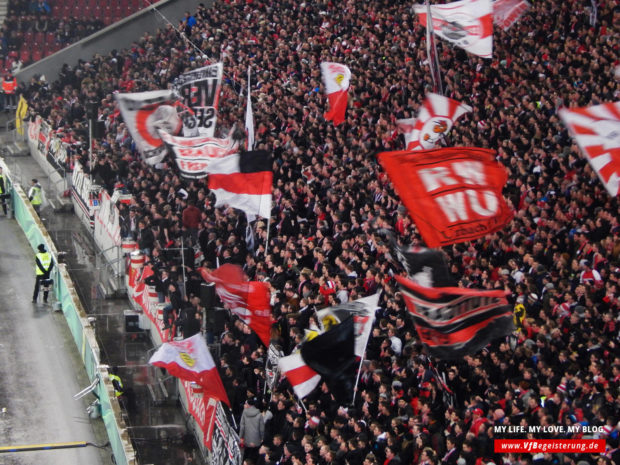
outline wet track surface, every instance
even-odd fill
[[[73,420],[88,428],[103,431],[102,419],[89,420],[84,408],[95,398],[90,394],[81,401],[74,401],[72,396],[89,384],[61,312],[53,312],[50,306],[35,306],[30,302],[34,277],[33,253],[15,221],[0,217],[0,230],[12,228],[11,236],[21,245],[3,244],[9,252],[0,257],[0,269],[5,283],[0,289],[0,309],[5,316],[0,327],[0,376],[0,401],[11,405],[11,410],[0,414],[0,436],[11,437],[1,445],[40,442],[83,441],[83,437],[26,438],[29,426],[38,425],[42,431],[58,431],[57,422]],[[42,218],[59,252],[66,252],[65,262],[87,313],[92,317],[101,351],[101,363],[117,367],[125,387],[133,391],[135,401],[123,412],[140,464],[166,465],[203,464],[193,437],[187,434],[185,415],[180,407],[174,381],[147,364],[153,348],[147,333],[129,333],[125,331],[124,311],[131,308],[126,298],[106,298],[105,286],[112,278],[96,248],[89,232],[73,213],[54,213],[49,208],[42,211]],[[3,419],[13,412],[24,411],[32,398],[40,397],[41,387],[30,385],[27,374],[33,370],[39,373],[38,377],[50,385],[45,386],[47,408],[41,420],[33,421],[30,412],[23,416],[23,433],[12,432],[16,425]],[[33,159],[28,157],[5,158],[7,164],[24,186],[31,177],[37,177],[50,198],[54,195],[54,189]],[[0,463],[14,464],[84,464],[111,463],[109,449],[100,453],[105,461],[85,460],[77,457],[56,462],[46,460],[4,462],[0,453]],[[35,340],[41,351],[51,357],[61,352],[72,359],[72,363],[43,359],[31,349],[22,347],[25,340]],[[22,368],[8,364],[13,352],[23,352]],[[65,334],[53,340],[46,333],[53,325],[63,330]],[[27,454],[59,454],[65,451],[29,453]],[[75,407],[75,411],[68,411],[68,401]],[[75,451],[99,451],[91,447]],[[60,396],[59,391],[66,391],[66,398]],[[40,407],[33,406],[31,410],[39,411]],[[12,305],[16,298],[21,303]]]

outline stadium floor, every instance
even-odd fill
[[[1,237],[11,237],[3,243],[4,254],[0,249],[0,272],[6,284],[0,288],[0,310],[3,314],[0,330],[0,374],[3,380],[0,384],[0,403],[7,401],[7,413],[0,413],[0,436],[8,439],[3,445],[28,444],[39,442],[89,441],[99,444],[107,442],[101,419],[90,421],[84,409],[95,398],[90,394],[82,401],[76,402],[72,396],[88,385],[88,381],[61,313],[52,311],[51,305],[31,304],[31,295],[34,282],[33,253],[15,220],[0,217]],[[125,334],[124,310],[131,308],[127,299],[104,299],[97,284],[105,278],[92,237],[73,213],[54,213],[49,208],[42,211],[42,218],[58,250],[66,253],[66,263],[86,311],[93,318],[101,352],[102,363],[117,367],[126,388],[130,387],[135,392],[135,407],[126,419],[140,464],[202,464],[194,439],[187,432],[185,417],[178,403],[173,381],[166,382],[167,396],[162,396],[154,369],[146,364],[153,348],[146,334]],[[39,458],[32,461],[11,461],[6,463],[22,465],[45,463],[49,464],[110,463],[110,449],[100,450],[91,447],[83,449],[68,449],[61,451],[25,452]],[[28,186],[30,178],[37,177],[50,199],[54,194],[54,187],[31,156],[5,157],[5,161],[24,187]],[[75,456],[54,462],[39,454],[75,454],[79,453],[100,454],[103,461]],[[41,337],[51,327],[57,334]],[[93,429],[103,432],[97,440],[93,435]],[[66,423],[67,431],[62,434],[59,423]],[[34,347],[24,347],[25,341],[34,341]],[[17,460],[31,460],[23,454]],[[41,430],[39,435],[33,434],[33,429]],[[38,392],[48,393],[44,399]],[[31,379],[24,373],[32,373]]]

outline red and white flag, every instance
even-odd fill
[[[564,108],[559,110],[559,115],[604,185],[611,196],[617,196],[620,188],[620,102],[608,103],[589,107],[577,108]]]
[[[493,3],[493,23],[505,30],[509,29],[529,8],[530,4],[525,0],[495,0]]]
[[[175,107],[176,97],[170,89],[145,92],[123,94],[119,93],[115,95],[123,119],[145,162],[151,165],[159,164],[165,156],[167,150],[161,138],[159,130],[173,134],[178,134],[184,125],[178,115]]]
[[[245,281],[242,268],[237,265],[225,264],[211,272],[201,268],[201,276],[207,281],[215,283],[216,287],[216,293],[226,308],[236,315],[255,332],[266,347],[270,346],[272,320],[269,286],[265,282],[251,281]]]
[[[238,153],[239,143],[230,136],[223,139],[204,136],[190,137],[184,137],[174,136],[161,131],[159,133],[162,139],[174,153],[175,160],[182,176],[188,178],[197,179],[204,178],[208,173],[207,167],[214,159]]]
[[[398,130],[404,134],[407,150],[419,150],[435,148],[438,142],[448,134],[456,120],[465,114],[472,111],[472,107],[444,96],[433,93],[429,93],[419,111],[417,119],[412,118],[397,120]]]
[[[431,6],[432,23],[435,34],[447,41],[473,54],[486,58],[492,58],[493,38],[493,17],[491,0],[462,0],[451,3]],[[427,7],[423,5],[414,5],[415,12],[419,15],[420,23],[426,27],[427,21]]]
[[[330,109],[324,116],[326,120],[332,120],[335,127],[344,121],[348,100],[348,91],[350,83],[351,74],[350,69],[346,66],[338,63],[328,62],[321,62],[321,68],[322,78],[329,101]]]
[[[163,343],[150,359],[149,364],[166,369],[170,374],[183,380],[195,382],[203,387],[205,396],[212,397],[226,403],[230,408],[230,403],[215,364],[206,344],[204,337],[200,333],[189,338],[179,341]]]
[[[321,380],[321,376],[305,363],[299,352],[296,352],[288,356],[280,358],[278,364],[280,371],[288,380],[298,398],[302,399],[313,391],[317,387]]]
[[[435,248],[476,239],[501,229],[512,217],[513,213],[502,196],[502,191],[507,179],[507,169],[497,162],[493,151],[486,149],[463,147],[446,148],[417,151],[406,151],[384,152],[378,155],[379,161],[389,177],[428,247]]]
[[[249,222],[255,221],[257,215],[268,219],[271,215],[271,206],[273,175],[271,163],[271,155],[265,151],[254,151],[231,155],[211,161],[206,168],[209,177],[208,182],[208,187],[216,196],[216,206],[227,205],[244,211]]]

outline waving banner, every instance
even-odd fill
[[[172,150],[175,156],[175,160],[183,177],[196,179],[205,177],[208,173],[207,169],[209,165],[214,159],[223,157],[234,154],[238,151],[239,146],[238,141],[234,140],[230,136],[224,139],[203,136],[193,137],[181,137],[173,136],[162,131],[159,132],[162,139]]]
[[[256,281],[245,281],[241,267],[233,264],[225,264],[210,272],[202,268],[200,270],[202,277],[207,281],[215,283],[216,287],[216,293],[226,308],[236,315],[257,334],[266,347],[270,346],[270,334],[273,321],[270,302],[269,289],[267,283]]]
[[[583,108],[559,109],[559,115],[611,196],[617,196],[620,184],[620,102],[615,102]]]
[[[512,309],[508,302],[504,291],[486,291],[454,287],[440,288],[426,288],[400,276],[395,276],[403,295],[421,341],[425,344],[431,355],[441,359],[460,359],[466,355],[473,355],[488,344],[494,339],[509,335],[514,329]]]
[[[183,105],[193,110],[185,114],[183,118],[185,136],[193,136],[204,135],[213,137],[216,124],[220,90],[223,71],[223,63],[218,63],[196,69],[183,74],[176,78],[173,84],[175,90],[179,95]]]
[[[530,7],[529,3],[525,0],[496,0],[493,4],[493,23],[505,30],[509,29]]]
[[[492,5],[490,0],[463,0],[451,3],[431,6],[432,23],[435,34],[447,41],[473,54],[486,58],[492,58],[493,38],[493,20]],[[419,16],[420,23],[426,27],[427,21],[427,7],[423,5],[414,5],[414,10]]]
[[[429,93],[419,111],[417,119],[409,119],[397,120],[399,130],[404,134],[407,145],[407,150],[418,150],[434,148],[438,142],[448,134],[456,121],[465,114],[472,111],[471,107],[449,98],[435,93]]]
[[[172,91],[168,90],[153,91],[125,94],[115,94],[124,121],[144,160],[150,165],[154,165],[162,161],[167,150],[159,134],[160,129],[168,133],[177,134],[181,131],[182,123],[176,112],[175,103],[175,98]]]
[[[348,92],[351,76],[351,70],[346,66],[338,63],[324,62],[321,65],[322,78],[325,86],[325,90],[329,100],[330,110],[324,116],[326,120],[331,120],[336,126],[344,121],[348,100]]]
[[[507,169],[495,161],[494,152],[488,149],[453,147],[420,151],[406,151],[384,152],[378,155],[379,162],[387,173],[427,245],[434,248],[477,239],[502,228],[512,217],[512,212],[502,196],[502,191],[507,179]]]

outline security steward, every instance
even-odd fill
[[[114,388],[115,396],[118,397],[122,396],[124,393],[123,384],[121,379],[118,375],[118,370],[116,367],[112,367],[109,373],[109,378]]]
[[[13,110],[16,109],[17,104],[16,95],[18,83],[11,73],[8,73],[5,77],[2,83],[2,90],[5,96],[5,111]]]
[[[40,214],[40,210],[42,202],[43,197],[42,196],[42,190],[41,186],[36,178],[32,179],[31,186],[28,193],[28,197],[33,207],[37,214]]]
[[[47,252],[44,244],[39,244],[38,248],[38,252],[35,257],[35,267],[36,279],[33,296],[33,303],[37,302],[40,286],[43,285],[43,295],[44,301],[46,304],[48,300],[49,288],[48,281],[50,278],[50,274],[54,264],[53,258],[49,252]]]
[[[4,178],[3,174],[2,167],[0,167],[0,203],[5,216],[7,215],[6,193],[5,181]]]

